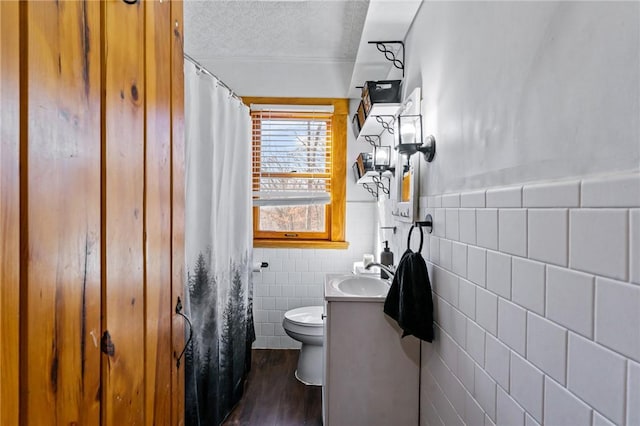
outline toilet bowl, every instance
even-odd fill
[[[286,333],[292,338],[302,343],[299,356],[297,368],[295,375],[298,380],[307,385],[322,385],[323,379],[323,345],[324,339],[323,318],[324,310],[323,306],[309,306],[292,309],[288,311],[284,314],[283,327]]]

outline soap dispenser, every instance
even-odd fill
[[[380,261],[382,265],[388,266],[392,266],[394,261],[393,254],[390,250],[388,245],[388,241],[384,241],[385,246],[383,250],[380,254]],[[381,269],[380,273],[381,279],[386,279],[390,277],[385,271]]]

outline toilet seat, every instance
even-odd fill
[[[293,309],[288,311],[284,314],[284,318],[291,323],[298,325],[312,327],[323,327],[323,318],[324,310],[323,306],[308,306]]]

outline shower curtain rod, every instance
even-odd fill
[[[204,67],[197,61],[186,53],[184,53],[184,58],[188,60],[196,66],[196,68],[212,77],[222,86],[230,92],[230,95],[241,102],[243,102],[242,98],[238,95],[218,77],[212,73]]]

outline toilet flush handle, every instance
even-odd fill
[[[327,315],[323,313],[321,315],[321,319],[325,320],[323,319],[327,318]]]

